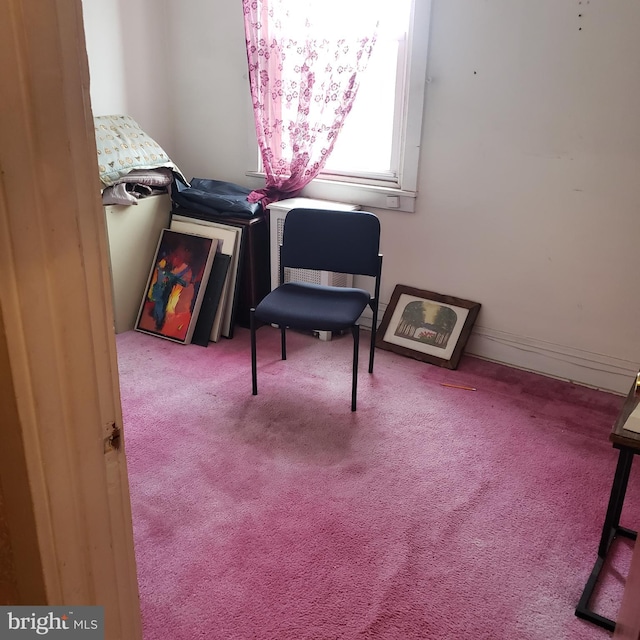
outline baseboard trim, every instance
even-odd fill
[[[582,385],[616,393],[626,395],[639,369],[638,363],[597,353],[557,344],[476,325],[466,346],[465,353],[483,359]],[[371,329],[372,314],[363,314],[361,322],[363,328]],[[387,305],[380,303],[379,320],[383,317]]]
[[[517,335],[485,327],[479,326],[474,328],[466,349],[468,354],[587,386],[626,395],[638,371],[638,363],[597,353]]]

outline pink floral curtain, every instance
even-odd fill
[[[365,68],[376,40],[377,12],[375,0],[243,0],[244,17],[250,84],[258,143],[266,176],[265,188],[250,193],[249,200],[266,206],[272,202],[297,195],[322,169],[334,146],[336,139],[351,108],[359,87],[359,75]]]

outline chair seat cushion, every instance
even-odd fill
[[[305,283],[290,282],[282,285],[271,292],[256,307],[255,315],[260,322],[269,323],[300,329],[332,331],[345,329],[355,324],[370,301],[370,294],[364,289],[327,286]]]

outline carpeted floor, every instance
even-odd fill
[[[133,331],[116,337],[145,640],[324,640],[335,639],[604,640],[612,634],[575,617],[574,609],[593,564],[617,458],[607,436],[624,399],[465,356],[455,372],[378,350],[374,375],[366,374],[367,334],[363,338],[357,413],[350,412],[350,335],[325,342],[291,332],[288,361],[279,361],[279,333],[267,326],[258,332],[259,396],[251,396],[248,330],[238,329],[234,338],[206,347],[180,345]],[[618,542],[597,597],[598,612],[616,617],[632,545],[623,539]],[[640,523],[640,486],[633,471],[622,522],[635,529]],[[477,392],[445,387],[443,383],[473,386]]]

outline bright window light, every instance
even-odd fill
[[[406,46],[410,15],[410,0],[403,0],[386,6],[381,16],[378,37],[366,70],[361,77],[360,87],[353,107],[338,138],[332,154],[328,160],[323,173],[350,176],[364,175],[385,180],[397,181],[398,175],[399,146],[395,134],[401,130]]]
[[[372,19],[379,19],[379,29],[376,43],[366,69],[359,77],[360,85],[356,99],[322,173],[303,189],[303,197],[355,203],[367,207],[394,208],[405,211],[413,211],[417,192],[418,170],[424,102],[427,83],[427,62],[431,0],[281,0],[286,8],[281,25],[296,32],[296,20],[309,21],[318,27],[318,36],[333,40],[346,35],[345,30],[360,32],[365,21],[368,30]],[[256,146],[252,146],[252,157],[258,160],[258,170],[248,171],[249,176],[264,177]],[[319,10],[323,19],[317,19]]]

